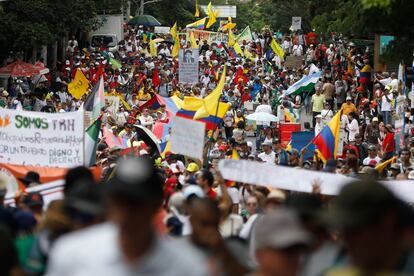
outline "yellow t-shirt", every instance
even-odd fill
[[[325,100],[325,96],[322,94],[319,95],[315,94],[312,97],[312,111],[315,112],[321,112],[324,106]]]
[[[347,103],[343,103],[342,106],[343,113],[344,115],[348,115],[352,112],[355,112],[356,110],[356,108],[354,104],[352,103],[348,105]]]

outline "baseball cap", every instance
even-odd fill
[[[199,170],[199,167],[196,163],[192,162],[191,164],[190,162],[186,169],[188,172],[195,172]]]
[[[334,202],[332,208],[328,214],[328,221],[333,226],[343,230],[354,230],[377,221],[385,213],[390,210],[398,207],[399,201],[390,190],[381,184],[373,181],[357,181],[347,185],[340,191],[339,195]]]
[[[285,249],[293,246],[302,245],[306,246],[310,244],[311,240],[309,233],[302,226],[298,217],[295,212],[292,211],[285,208],[280,208],[266,214],[259,218],[257,220],[256,226],[254,230],[254,235],[256,243],[255,248],[256,250],[266,248]]]
[[[401,171],[399,170],[401,169],[399,164],[395,163],[393,163],[390,167],[390,169]]]
[[[316,118],[322,118],[322,115],[319,114],[314,117]]]
[[[31,193],[30,193],[25,196],[24,197],[23,202],[26,206],[30,207],[43,206],[44,200],[43,202],[43,198],[41,194],[37,192],[33,192]]]
[[[108,190],[108,194],[116,197],[120,197],[135,202],[147,203],[151,202],[155,199],[162,199],[164,179],[156,168],[154,168],[150,159],[145,157],[135,158],[128,158],[119,160],[115,169],[114,177],[109,181],[107,186]]]
[[[352,100],[353,99],[349,96],[346,97],[347,102],[348,100]]]
[[[266,141],[262,143],[262,146],[270,146],[271,147],[272,146],[272,142],[270,141]]]
[[[369,145],[368,150],[375,151],[373,150],[377,150],[377,147],[374,145]]]
[[[197,185],[190,185],[184,189],[183,194],[184,198],[186,201],[190,199],[190,197],[192,197],[194,196],[198,198],[204,198],[205,196],[203,191],[201,187]]]
[[[267,201],[272,200],[274,200],[280,202],[284,202],[286,198],[286,196],[284,192],[278,189],[273,189],[267,196]]]
[[[379,121],[377,117],[373,117],[372,120],[372,122],[378,122]]]

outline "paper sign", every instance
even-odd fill
[[[64,168],[83,165],[84,157],[84,112],[50,113],[19,111],[8,109],[0,109],[0,162],[5,163],[23,165],[58,167]]]
[[[341,155],[343,154],[343,150],[344,144],[346,141],[347,134],[345,130],[345,121],[343,120],[341,120],[340,124],[339,137],[337,151],[337,155]]]
[[[202,159],[204,145],[205,127],[205,123],[182,118],[178,117],[174,117],[171,122],[171,136],[170,140],[171,144],[171,152],[182,154],[186,156],[191,157],[198,159]]]
[[[301,17],[292,17],[292,29],[295,31],[301,29]]]
[[[179,75],[179,82],[182,83],[198,83],[199,79],[199,61],[198,63],[199,57],[199,50],[197,49],[180,49],[179,54],[179,69],[178,67]]]

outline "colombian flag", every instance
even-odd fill
[[[313,140],[313,142],[317,147],[319,157],[325,164],[327,160],[336,158],[339,139],[340,124],[342,113],[342,108],[332,119],[321,131]]]
[[[165,105],[169,120],[173,117],[182,106],[183,105],[183,101],[179,98],[177,96],[167,97],[163,97],[157,94],[154,97],[141,106],[140,105],[140,110],[142,110],[146,108],[150,108],[155,109],[153,110],[159,109],[162,104]]]
[[[181,109],[176,113],[176,117],[177,116],[185,118],[192,119],[196,113],[204,104],[203,99],[194,97],[185,97],[184,102]],[[229,107],[228,103],[220,103],[217,110],[217,116],[211,115],[207,117],[196,120],[201,121],[206,123],[206,129],[211,130],[215,128],[219,124],[220,124]]]
[[[360,74],[359,83],[369,84],[371,81],[371,75],[372,67],[369,65],[367,64],[361,69]]]
[[[203,18],[192,23],[187,25],[186,26],[187,29],[192,29],[203,30],[205,26],[205,22],[207,18],[206,16],[205,18]]]

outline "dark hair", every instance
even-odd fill
[[[214,177],[213,175],[209,170],[203,169],[201,173],[201,177],[206,180],[207,180],[209,188],[210,187],[213,185],[214,181]]]
[[[237,128],[244,129],[245,128],[245,124],[244,121],[239,121],[237,124]]]
[[[94,182],[94,180],[92,172],[87,168],[83,166],[78,166],[80,167],[76,167],[69,170],[68,171],[65,177],[65,179],[64,194],[67,195],[72,188],[78,183],[83,181],[87,181]]]

